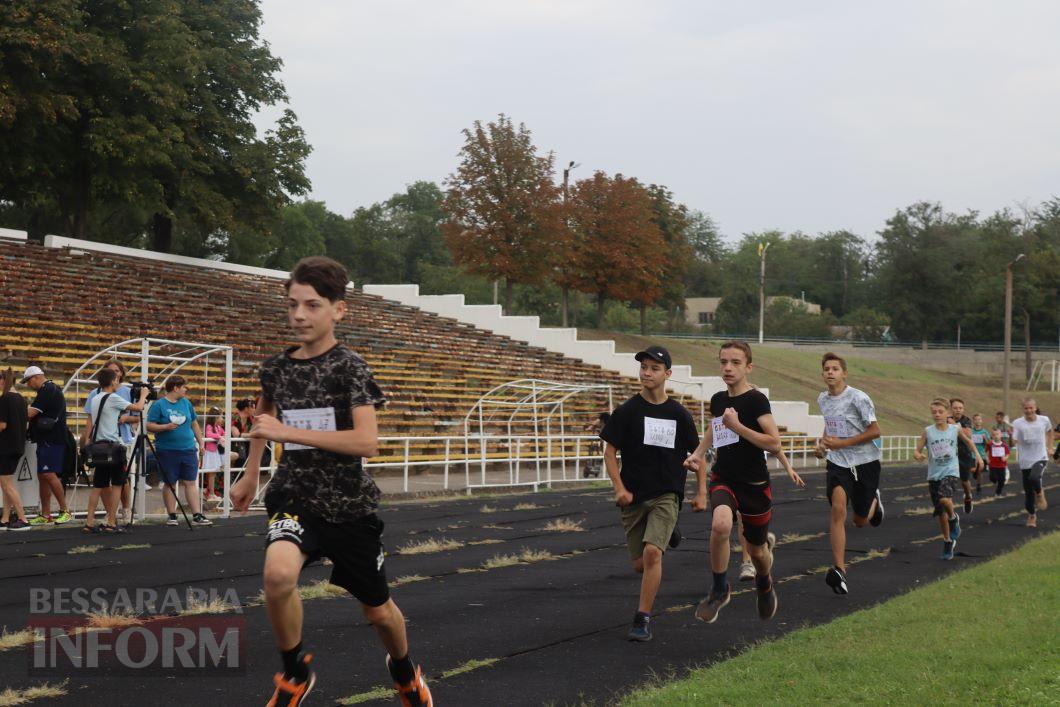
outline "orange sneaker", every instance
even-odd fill
[[[1028,515],[1026,525],[1026,527],[1031,528],[1037,528],[1036,519],[1036,515]]]
[[[422,674],[422,667],[417,665],[414,679],[406,684],[394,683],[400,703],[404,707],[433,707],[432,695]],[[389,654],[386,659],[387,668],[390,669],[391,659]]]
[[[315,685],[315,674],[310,667],[307,679],[303,681],[295,681],[287,678],[281,673],[277,673],[274,677],[275,690],[266,707],[299,707]],[[304,663],[308,666],[312,658],[311,653],[302,657]]]

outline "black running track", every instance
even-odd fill
[[[407,616],[413,657],[425,666],[437,705],[609,704],[650,677],[718,661],[760,640],[856,611],[1007,550],[1031,536],[1053,529],[1050,511],[1043,514],[1037,532],[1024,527],[1021,492],[1002,499],[985,498],[967,518],[955,561],[942,563],[936,525],[928,513],[923,469],[888,467],[882,476],[887,518],[881,528],[848,529],[850,595],[836,597],[825,584],[822,569],[830,563],[822,472],[808,472],[806,490],[795,490],[785,477],[776,477],[774,529],[781,539],[776,551],[779,612],[770,623],[757,619],[752,591],[737,595],[712,626],[694,620],[692,607],[705,593],[709,576],[707,549],[709,514],[682,513],[683,545],[666,554],[651,644],[632,644],[624,638],[636,607],[639,577],[631,570],[611,492],[598,488],[501,497],[386,505],[382,512],[390,554],[385,562],[390,578],[417,574],[428,579],[395,588],[394,597]],[[12,631],[26,626],[30,588],[86,587],[233,588],[248,602],[261,590],[263,515],[231,519],[193,532],[184,527],[144,526],[118,537],[85,536],[72,527],[0,535],[0,624]],[[69,674],[68,695],[39,704],[140,705],[156,704],[237,705],[265,704],[279,663],[263,607],[245,608],[247,633],[246,674],[238,677],[97,677]],[[330,705],[388,683],[382,649],[351,597],[305,601],[305,645],[314,653],[319,685],[306,704]],[[0,651],[0,688],[24,688],[45,680],[29,673],[26,649]],[[550,552],[556,559],[469,573],[494,555],[515,553],[525,548]],[[435,554],[403,555],[395,550],[411,540],[442,537],[466,543],[459,549]],[[541,530],[550,520],[580,520],[586,531],[559,533]],[[492,659],[493,664],[443,679],[437,676],[476,660]],[[326,577],[330,569],[316,564],[303,573],[304,583]],[[72,546],[103,544],[95,554],[66,554]],[[150,543],[147,549],[115,550],[128,543]],[[521,502],[541,507],[513,510]]]

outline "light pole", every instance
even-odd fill
[[[569,179],[571,171],[580,165],[571,159],[568,165],[563,171],[563,188],[564,224],[570,229],[570,221],[568,217],[567,209],[569,189]],[[562,295],[561,318],[561,326],[565,328],[568,326],[568,319],[569,287],[565,282],[561,288]]]
[[[1009,370],[1011,350],[1012,297],[1013,281],[1013,266],[1026,255],[1021,253],[1005,266],[1005,300],[1004,323],[1004,349],[1003,372],[1003,404],[1002,409],[1007,416],[1008,408],[1010,383],[1009,378]]]
[[[765,279],[765,272],[766,252],[769,246],[768,242],[764,243],[760,243],[758,247],[758,253],[760,257],[760,302],[758,343],[762,344],[764,340],[764,325],[765,293],[764,287]]]

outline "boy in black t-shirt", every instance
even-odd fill
[[[777,599],[771,572],[774,557],[768,546],[769,525],[772,514],[772,493],[764,451],[776,455],[781,451],[780,436],[767,397],[749,384],[747,377],[753,368],[750,345],[742,341],[730,341],[722,344],[719,353],[722,377],[728,388],[713,395],[710,404],[711,426],[705,429],[702,441],[686,464],[690,469],[706,468],[705,451],[713,447],[716,460],[710,476],[710,502],[713,510],[710,543],[710,557],[713,579],[711,591],[695,610],[696,617],[710,624],[715,621],[721,609],[729,602],[731,594],[727,576],[731,533],[735,516],[739,512],[744,535],[756,573],[757,606],[760,619],[771,619],[777,610]],[[802,485],[801,479],[792,471],[788,474],[797,485]]]
[[[616,409],[599,435],[606,443],[604,455],[606,469],[614,486],[616,503],[619,507],[633,569],[642,575],[638,609],[627,638],[636,641],[652,640],[650,616],[662,575],[662,558],[677,522],[687,474],[684,462],[698,442],[698,433],[691,414],[681,404],[667,396],[665,385],[671,374],[671,356],[662,346],[651,346],[635,356],[639,362],[642,390]],[[701,512],[706,506],[706,485],[705,472],[697,468],[698,490],[693,506]],[[620,470],[617,452],[623,456]]]
[[[380,489],[363,469],[362,458],[378,454],[376,409],[386,402],[363,359],[335,339],[334,328],[345,312],[346,270],[338,263],[326,257],[310,257],[299,261],[286,284],[288,320],[301,344],[265,361],[260,373],[262,392],[249,436],[251,440],[245,475],[230,491],[235,509],[245,512],[257,489],[262,453],[267,439],[285,445],[279,469],[268,485],[265,502],[269,517],[264,574],[266,607],[285,669],[274,677],[276,689],[268,705],[299,706],[316,683],[309,654],[301,655],[302,604],[296,586],[304,564],[325,555],[333,561],[332,583],[344,587],[360,601],[365,617],[372,623],[387,651],[386,662],[403,706],[432,705],[431,696],[421,670],[409,657],[405,619],[390,596],[384,568],[383,523],[376,515]]]

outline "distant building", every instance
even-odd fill
[[[685,316],[687,324],[696,327],[701,327],[713,324],[716,312],[722,298],[718,297],[695,297],[685,299]]]
[[[796,307],[804,307],[810,314],[821,315],[821,305],[808,302],[806,300],[788,296],[766,296],[766,305],[767,307],[777,301],[785,301],[789,302]]]

